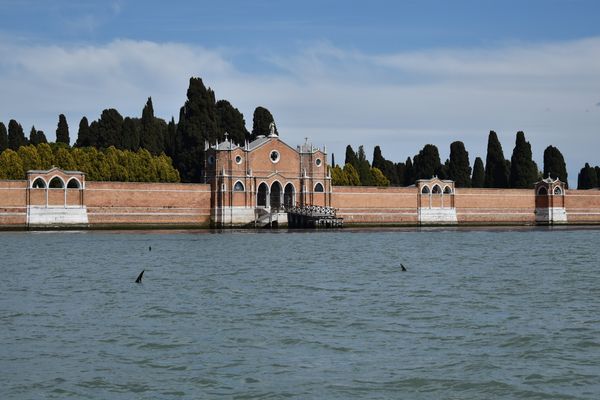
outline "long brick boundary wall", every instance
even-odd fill
[[[455,204],[458,223],[471,224],[535,224],[535,201],[536,197],[533,189],[501,189],[457,188],[455,195]]]
[[[382,224],[402,224],[413,225],[418,223],[417,196],[417,189],[413,187],[383,188],[377,187],[342,186],[334,186],[332,190],[332,207],[336,208],[338,216],[344,218],[344,224]]]
[[[0,225],[4,227],[25,227],[27,222],[27,180],[20,181],[0,180]]]

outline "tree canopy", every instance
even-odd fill
[[[487,151],[485,171],[484,187],[491,188],[508,188],[508,183],[509,169],[503,153],[502,147],[495,132],[494,131],[490,131],[488,139]]]
[[[532,158],[532,153],[530,143],[525,140],[524,132],[520,131],[516,133],[516,140],[514,149],[512,154],[511,161],[510,175],[509,184],[511,188],[532,188],[534,184],[539,178],[537,166]]]
[[[564,158],[562,154],[559,149],[551,145],[545,149],[543,157],[544,166],[543,169],[543,176],[561,180],[568,188],[568,176],[565,163]]]
[[[447,178],[455,181],[455,187],[471,187],[471,170],[468,153],[465,148],[464,143],[460,141],[456,141],[450,144],[450,156],[448,166],[448,174]]]
[[[585,163],[584,167],[580,171],[578,175],[578,184],[577,189],[589,189],[598,187],[598,177],[595,168],[590,166],[589,163]]]
[[[64,114],[60,114],[59,116],[59,120],[57,125],[56,134],[56,142],[59,143],[63,143],[69,146],[70,144],[69,129],[66,118]]]

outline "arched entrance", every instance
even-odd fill
[[[294,186],[290,183],[289,183],[285,186],[284,195],[284,205],[287,207],[292,207],[294,204],[295,191]]]
[[[272,209],[277,209],[281,207],[281,200],[282,188],[280,183],[276,181],[272,184],[271,188],[270,205]]]
[[[267,205],[268,191],[268,186],[264,182],[259,185],[257,193],[257,206],[260,207],[266,207]]]

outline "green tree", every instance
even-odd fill
[[[487,153],[485,171],[484,187],[491,188],[508,188],[508,180],[510,168],[509,169],[503,153],[502,147],[495,132],[494,131],[490,131],[488,139]]]
[[[415,184],[416,178],[416,172],[412,161],[410,157],[409,156],[406,160],[405,165],[404,185],[409,186]]]
[[[140,124],[138,120],[133,119],[129,117],[125,117],[121,126],[121,144],[120,148],[126,150],[137,151],[140,147],[141,139],[141,130],[144,128]],[[146,145],[154,146],[154,143],[147,142]],[[148,135],[152,135],[149,132]]]
[[[21,159],[15,151],[11,149],[5,149],[0,155],[0,179],[20,180],[25,178],[25,174],[22,163]]]
[[[32,170],[38,170],[43,168],[40,156],[37,150],[37,147],[33,145],[29,145],[20,147],[17,153],[22,163],[22,167],[25,172]]]
[[[480,157],[476,157],[473,167],[473,172],[471,182],[472,187],[477,188],[484,188],[485,173],[482,159]]]
[[[543,176],[546,177],[550,176],[551,178],[556,179],[558,178],[560,181],[564,182],[566,187],[568,187],[568,177],[565,160],[562,154],[559,149],[555,147],[550,145],[545,149],[544,154],[544,159]]]
[[[260,106],[255,109],[253,116],[253,126],[250,140],[254,140],[257,136],[262,135],[266,136],[270,134],[270,129],[269,127],[272,122],[274,122],[274,119],[270,111],[264,107]],[[277,128],[275,126],[275,132],[278,136]]]
[[[532,159],[531,144],[525,140],[524,132],[518,131],[516,137],[516,141],[511,160],[510,177],[509,182],[511,188],[532,188],[538,177],[538,170],[536,165]]]
[[[372,179],[374,186],[388,186],[391,184],[390,183],[389,179],[385,176],[381,170],[375,167],[374,167],[372,168],[371,169]]]
[[[243,146],[246,140],[250,135],[246,128],[243,114],[238,109],[233,107],[227,100],[219,100],[216,104],[216,109],[219,128],[220,126],[219,138],[223,138],[226,131],[229,135],[229,139],[238,145]]]
[[[8,145],[10,149],[17,151],[19,147],[24,146],[28,144],[24,134],[23,128],[18,122],[13,119],[9,120],[8,133]]]
[[[56,147],[54,153],[54,165],[64,170],[77,170],[77,166],[68,148],[62,147]]]
[[[40,169],[49,170],[54,164],[54,155],[51,146],[47,143],[39,143],[36,147],[38,154],[40,158]]]
[[[167,129],[165,136],[165,145],[164,143],[165,153],[170,157],[174,157],[176,139],[177,131],[177,126],[175,122],[173,116],[168,124]]]
[[[358,173],[352,164],[348,163],[344,165],[343,171],[346,176],[348,183],[349,186],[358,186],[361,184],[359,175]]]
[[[456,187],[471,187],[471,170],[468,153],[465,148],[464,143],[460,141],[456,141],[450,144],[450,156],[448,166],[448,178],[454,181]]]
[[[115,109],[105,109],[102,113],[100,119],[92,122],[89,128],[90,134],[90,142],[98,148],[107,148],[111,146],[118,148],[122,148],[122,138],[121,134],[122,132],[123,118],[119,112]]]
[[[595,169],[587,163],[585,165],[580,171],[578,175],[578,184],[577,189],[589,189],[598,187],[598,183],[597,176]]]
[[[405,186],[406,184],[405,180],[407,168],[405,163],[400,162],[395,164],[397,177],[398,177],[398,181],[397,185],[400,186]]]
[[[356,169],[358,168],[358,164],[359,164],[357,155],[356,154],[351,146],[352,145],[347,145],[345,155],[345,160],[344,164],[350,164]]]
[[[217,139],[219,129],[216,114],[214,93],[210,88],[206,88],[200,78],[191,78],[187,94],[188,99],[180,111],[179,123],[177,127],[176,150],[174,154],[176,165],[184,182],[202,182],[205,156],[204,146],[206,141],[212,141]]]
[[[331,170],[332,185],[337,186],[349,186],[349,183],[348,178],[342,168],[338,166],[334,166]]]
[[[142,113],[141,124],[141,133],[139,142],[139,146],[148,150],[151,154],[156,155],[160,154],[165,151],[164,143],[165,141],[164,136],[166,133],[166,124],[164,120],[155,117],[153,108],[152,99],[149,97]],[[132,147],[131,150],[137,150],[138,147]]]
[[[69,146],[70,144],[69,130],[66,118],[64,114],[60,114],[59,116],[59,120],[57,125],[56,134],[56,142],[59,143],[63,143]]]
[[[382,155],[381,150],[379,146],[375,146],[374,150],[373,157],[372,167],[379,169],[388,180],[389,184],[397,186],[399,184],[399,180],[397,166],[391,161],[385,159]]]
[[[413,157],[414,166],[416,179],[430,179],[435,175],[439,175],[442,170],[442,166],[440,161],[439,152],[436,146],[428,143],[419,153]]]

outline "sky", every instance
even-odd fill
[[[415,155],[428,142],[439,147],[442,163],[449,155],[450,142],[464,141],[472,164],[477,155],[485,161],[488,131],[497,131],[506,159],[511,157],[517,131],[524,131],[540,170],[543,166],[543,151],[549,144],[560,148],[567,162],[570,186],[576,185],[577,173],[584,163],[600,165],[600,1],[561,0],[347,1],[134,1],[0,0],[0,121],[18,120],[28,134],[33,124],[53,141],[59,114],[66,114],[73,143],[81,117],[96,120],[105,108],[116,108],[123,116],[139,116],[148,97],[152,97],[156,116],[176,120],[184,103],[190,76],[199,77],[215,91],[217,99],[227,99],[244,114],[246,125],[251,130],[253,109],[262,105],[273,113],[281,138],[293,146],[308,140],[334,154],[338,163],[343,162],[346,145],[364,146],[368,159],[372,159],[373,147],[379,144],[385,158],[398,162]]]

